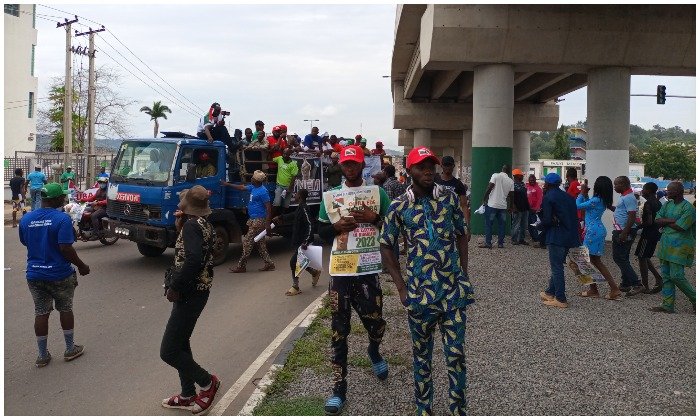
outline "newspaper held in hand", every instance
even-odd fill
[[[254,237],[254,242],[258,242],[262,239],[267,235],[267,230],[264,230]],[[270,229],[274,229],[275,225],[276,224],[272,223],[271,222]]]
[[[541,218],[540,220],[539,215],[536,214],[536,221],[533,223],[529,225],[536,228],[538,228],[541,224]]]
[[[294,276],[299,277],[302,271],[308,268],[319,270],[322,270],[322,247],[320,246],[309,245],[305,251],[300,245],[297,251],[297,262]]]
[[[478,214],[484,214],[486,209],[485,210],[485,206],[483,204],[473,213]]]
[[[604,277],[593,265],[590,261],[589,252],[587,246],[582,246],[575,248],[571,248],[568,255],[569,263],[568,262],[569,267],[576,275],[582,285],[589,285],[595,283],[606,281]]]

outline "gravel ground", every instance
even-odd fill
[[[647,309],[660,303],[661,295],[640,295],[617,302],[574,296],[581,289],[568,267],[566,271],[567,293],[571,307],[564,310],[546,307],[540,303],[538,292],[544,288],[549,277],[547,250],[507,244],[505,249],[480,249],[475,246],[483,239],[475,236],[470,243],[470,276],[475,287],[477,302],[469,307],[466,346],[467,351],[469,415],[696,415],[696,397],[695,375],[696,365],[695,313],[683,293],[677,292],[677,315],[651,313]],[[380,383],[366,364],[367,335],[355,325],[349,340],[349,358],[357,365],[349,367],[348,401],[344,415],[413,415],[413,390],[411,345],[405,313],[388,275],[382,275],[385,288],[393,292],[385,298],[384,312],[387,328],[381,351],[391,364],[388,381]],[[286,392],[288,397],[311,396],[329,396],[331,377],[307,368]],[[433,374],[435,389],[434,412],[437,416],[449,414],[447,407],[447,380],[439,333],[436,332]],[[619,271],[613,262],[609,243],[604,260],[619,283]],[[695,267],[685,272],[695,285]],[[324,325],[330,327],[330,320],[323,320]],[[352,324],[359,324],[356,314]],[[600,287],[602,293],[607,292],[607,287]]]

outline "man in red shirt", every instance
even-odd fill
[[[331,135],[329,140],[334,152],[340,153],[342,151],[343,147],[339,142],[339,140],[336,135]]]
[[[282,127],[286,133],[287,127],[284,125],[280,126],[274,126],[272,132],[272,136],[267,136],[269,154],[268,156],[268,160],[272,160],[276,157],[281,156],[285,148],[287,148],[287,144],[285,140],[281,137]],[[273,172],[277,170],[277,164],[273,162],[268,164],[269,168]]]
[[[577,172],[575,168],[568,168],[566,174],[566,179],[568,183],[568,187],[566,191],[569,195],[575,199],[577,198],[581,191],[581,184],[577,178]],[[577,215],[579,222],[579,229],[578,229],[581,240],[583,241],[584,233],[584,228],[583,224],[584,216],[584,211],[578,209]]]
[[[381,141],[377,141],[376,144],[376,148],[371,151],[372,156],[373,155],[377,155],[382,156],[386,155],[386,151],[383,148],[383,144]]]

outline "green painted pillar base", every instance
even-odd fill
[[[472,151],[471,197],[471,232],[477,234],[484,234],[484,219],[483,215],[473,213],[482,205],[484,194],[487,188],[491,175],[501,171],[503,164],[512,165],[512,147],[479,147],[473,146]],[[510,217],[506,217],[506,237],[510,237]],[[495,220],[492,229],[492,234],[497,235],[497,226]],[[495,237],[492,243],[496,243]]]

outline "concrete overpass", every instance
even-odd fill
[[[588,112],[587,177],[592,181],[601,174],[613,177],[627,173],[629,134],[630,76],[643,74],[652,75],[695,76],[695,5],[406,5],[397,6],[391,74],[394,109],[394,128],[399,129],[399,145],[407,149],[420,145],[430,146],[437,153],[461,158],[463,168],[471,168],[472,194],[475,203],[480,202],[490,175],[506,163],[525,171],[529,169],[530,131],[553,130],[558,126],[558,97],[588,85]],[[480,232],[483,227],[477,217],[473,231]]]

